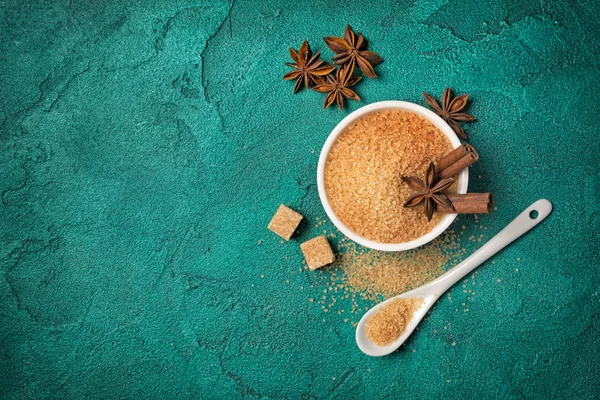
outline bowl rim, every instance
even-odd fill
[[[413,249],[430,242],[444,232],[456,218],[458,214],[447,214],[441,220],[431,231],[420,237],[407,242],[397,243],[384,243],[373,241],[359,235],[351,230],[337,218],[327,198],[324,185],[324,173],[326,161],[333,144],[342,131],[352,122],[363,115],[382,109],[398,109],[414,112],[424,117],[434,124],[438,129],[448,137],[453,148],[459,147],[461,143],[458,137],[446,122],[432,111],[420,105],[405,101],[389,100],[374,103],[361,107],[348,115],[332,130],[324,144],[320,154],[317,170],[317,183],[320,200],[326,213],[338,230],[351,240],[361,245],[375,250],[395,252]],[[458,174],[458,184],[457,193],[462,194],[467,193],[468,183],[468,167]]]

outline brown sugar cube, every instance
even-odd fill
[[[275,213],[268,226],[268,229],[275,233],[284,239],[289,240],[298,226],[303,217],[302,215],[282,204]]]
[[[305,242],[300,245],[300,246],[310,270],[314,270],[331,263],[335,261],[335,257],[330,246],[326,236],[322,235]]]

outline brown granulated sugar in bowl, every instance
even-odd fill
[[[399,243],[411,241],[431,231],[441,221],[441,216],[436,214],[430,223],[420,207],[404,208],[403,204],[411,194],[409,187],[401,182],[401,176],[416,176],[424,179],[424,174],[430,162],[436,162],[453,148],[449,139],[430,121],[413,112],[391,109],[386,109],[367,114],[357,119],[340,134],[334,143],[328,155],[325,167],[325,191],[330,204],[335,214],[350,230],[370,240],[383,243]],[[454,186],[450,191],[456,191]]]

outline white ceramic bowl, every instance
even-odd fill
[[[455,133],[445,121],[433,112],[417,104],[401,101],[384,101],[371,104],[360,108],[345,117],[333,130],[326,141],[320,155],[317,171],[317,180],[319,195],[323,206],[329,218],[342,233],[355,242],[363,246],[382,251],[402,251],[412,249],[423,245],[433,240],[449,227],[456,217],[456,214],[447,214],[441,220],[430,232],[412,241],[400,243],[382,243],[369,240],[352,231],[337,218],[329,203],[325,189],[324,180],[324,171],[326,162],[330,149],[340,133],[351,123],[358,118],[373,111],[385,109],[397,109],[414,112],[424,117],[430,121],[442,132],[447,136],[454,149],[462,145]],[[458,176],[458,184],[457,193],[462,194],[467,193],[468,181],[468,171],[466,167]]]

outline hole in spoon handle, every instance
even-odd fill
[[[539,216],[539,214],[537,210],[532,210],[529,214],[530,218],[533,219],[537,219]]]
[[[505,247],[543,221],[552,212],[552,205],[548,200],[542,199],[537,201],[527,208],[502,230],[479,249],[461,263],[450,270],[427,285],[436,286],[441,293],[445,291],[473,270]],[[537,211],[537,216],[534,220],[529,216],[533,211]]]
[[[545,199],[541,199],[533,203],[531,206],[530,206],[513,221],[514,222],[521,219],[524,215],[532,223],[531,227],[532,227],[543,221],[551,212],[553,208],[551,202]]]
[[[547,199],[540,199],[532,204],[526,209],[501,231],[489,241],[486,247],[491,247],[495,250],[494,253],[509,244],[540,223],[552,212],[552,205]]]

